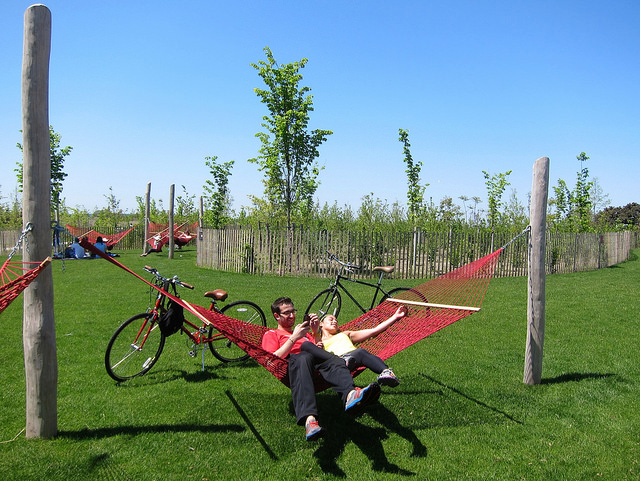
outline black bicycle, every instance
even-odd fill
[[[311,313],[317,313],[320,318],[328,314],[332,314],[337,317],[342,306],[342,298],[341,291],[345,293],[363,313],[368,311],[388,298],[411,289],[407,287],[400,287],[392,289],[388,291],[382,287],[382,280],[385,274],[391,274],[394,270],[395,266],[377,266],[372,269],[375,272],[379,273],[378,278],[376,283],[360,280],[351,276],[362,267],[348,262],[341,261],[338,257],[327,251],[330,260],[338,263],[340,268],[336,276],[331,282],[329,288],[323,290],[315,296],[305,311],[305,315]],[[348,290],[344,282],[346,281],[370,287],[374,290],[372,299],[368,307],[363,306]]]

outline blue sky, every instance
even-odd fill
[[[50,0],[46,4],[52,12],[52,45],[50,79],[50,122],[74,150],[65,163],[64,196],[69,207],[104,207],[111,186],[123,209],[135,209],[135,196],[143,196],[150,181],[153,198],[167,201],[171,184],[199,197],[208,174],[204,157],[217,155],[220,161],[236,160],[230,183],[235,208],[251,204],[247,195],[263,195],[262,174],[245,160],[256,156],[260,145],[255,137],[266,109],[252,90],[263,85],[251,64],[264,59],[263,47],[269,46],[280,64],[309,58],[302,85],[311,87],[315,102],[310,126],[335,132],[320,149],[321,179],[318,201],[358,207],[367,193],[385,201],[406,203],[406,177],[398,128],[409,130],[413,159],[423,161],[421,181],[429,184],[424,195],[437,203],[447,195],[461,205],[461,196],[487,198],[482,170],[495,174],[512,170],[506,198],[513,188],[526,206],[535,159],[549,156],[551,186],[561,178],[573,187],[580,164],[575,157],[584,150],[591,158],[585,165],[616,207],[640,201],[637,184],[640,177],[640,4],[637,0],[577,1],[321,1],[109,1]],[[14,165],[20,159],[21,99],[20,84],[24,12],[32,2],[13,0],[0,5],[0,194],[4,203],[16,187]]]

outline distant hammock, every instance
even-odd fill
[[[110,250],[136,227],[134,226],[125,231],[112,235],[101,234],[93,229],[86,231],[83,229],[66,224],[65,227],[73,236],[78,238],[85,237],[92,243],[95,244],[98,237],[102,237],[103,241],[107,246],[107,249]]]
[[[340,330],[358,330],[372,327],[392,316],[399,304],[406,305],[408,309],[408,314],[396,322],[381,334],[357,345],[382,358],[386,359],[456,321],[462,319],[479,310],[487,288],[504,247],[484,257],[399,294],[359,317],[340,326]],[[246,352],[284,384],[289,386],[288,371],[288,361],[262,349],[261,345],[262,337],[268,328],[244,322],[190,303],[180,298],[167,294],[172,299],[206,323],[211,325]],[[80,242],[84,247],[112,262],[156,289],[158,288],[114,259],[107,256],[89,244]],[[320,391],[329,387],[318,373],[316,379],[316,389]],[[364,369],[360,368],[351,374],[356,375]]]
[[[169,228],[168,224],[159,224],[150,222],[148,225],[148,232],[149,236],[145,241],[150,244],[153,249],[160,250],[169,240]],[[198,224],[189,224],[185,222],[173,228],[174,243],[180,247],[184,246],[197,236],[191,232],[197,232]]]

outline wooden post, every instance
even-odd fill
[[[168,231],[169,239],[169,251],[168,258],[173,260],[174,256],[175,247],[174,238],[174,202],[175,188],[175,184],[170,185],[169,215],[169,233]]]
[[[51,247],[50,224],[51,219],[50,202],[50,180],[51,176],[48,104],[49,70],[51,39],[51,13],[45,5],[32,5],[26,11],[24,17],[24,34],[22,78],[23,156],[23,222],[33,224],[33,230],[23,246],[23,260],[28,261],[41,261],[50,255]],[[23,333],[26,391],[26,438],[49,438],[57,435],[57,381],[58,375],[54,318],[52,269],[44,269],[24,292]]]
[[[549,177],[549,157],[541,157],[534,164],[530,213],[529,254],[527,336],[525,358],[525,365],[523,382],[530,385],[541,383],[545,322],[545,283],[546,279],[545,268],[546,236],[545,232]]]
[[[145,198],[145,206],[144,229],[144,236],[142,249],[142,253],[145,254],[147,251],[147,239],[149,239],[149,233],[150,211],[150,206],[151,184],[150,181],[147,185],[147,188]]]

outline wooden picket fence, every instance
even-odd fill
[[[243,226],[218,229],[201,229],[197,241],[197,265],[218,270],[259,275],[268,274],[274,275],[327,277],[335,275],[339,266],[330,260],[327,253],[335,254],[340,259],[360,266],[357,276],[370,277],[374,266],[395,265],[395,271],[390,277],[402,279],[425,279],[435,277],[488,254],[507,244],[495,272],[498,277],[523,276],[527,274],[528,237],[524,234],[511,243],[521,232],[492,234],[476,231],[423,232],[385,233],[365,231],[319,231],[296,227],[291,229]],[[547,233],[547,273],[565,273],[597,269],[617,264],[629,258],[630,250],[638,247],[639,232],[625,232],[609,233]],[[142,250],[144,242],[142,226],[137,227],[117,245],[116,250]],[[0,230],[0,254],[5,255],[13,248],[20,234],[19,230]],[[66,232],[61,239],[62,246],[70,243],[73,238]]]
[[[359,277],[371,277],[372,267],[392,265],[396,268],[392,277],[403,279],[422,279],[435,277],[488,254],[507,244],[494,275],[501,277],[527,275],[528,236],[515,233],[490,234],[477,231],[451,231],[443,233],[432,233],[419,231],[400,233],[316,231],[302,228],[274,229],[269,227],[253,228],[249,226],[218,229],[202,229],[198,241],[197,265],[218,270],[256,274],[327,277],[335,274],[339,266],[328,258],[328,251],[344,261],[360,266]],[[547,250],[547,273],[562,273],[596,269],[613,265],[628,259],[630,249],[637,247],[638,232],[619,232],[599,234],[548,233]]]

